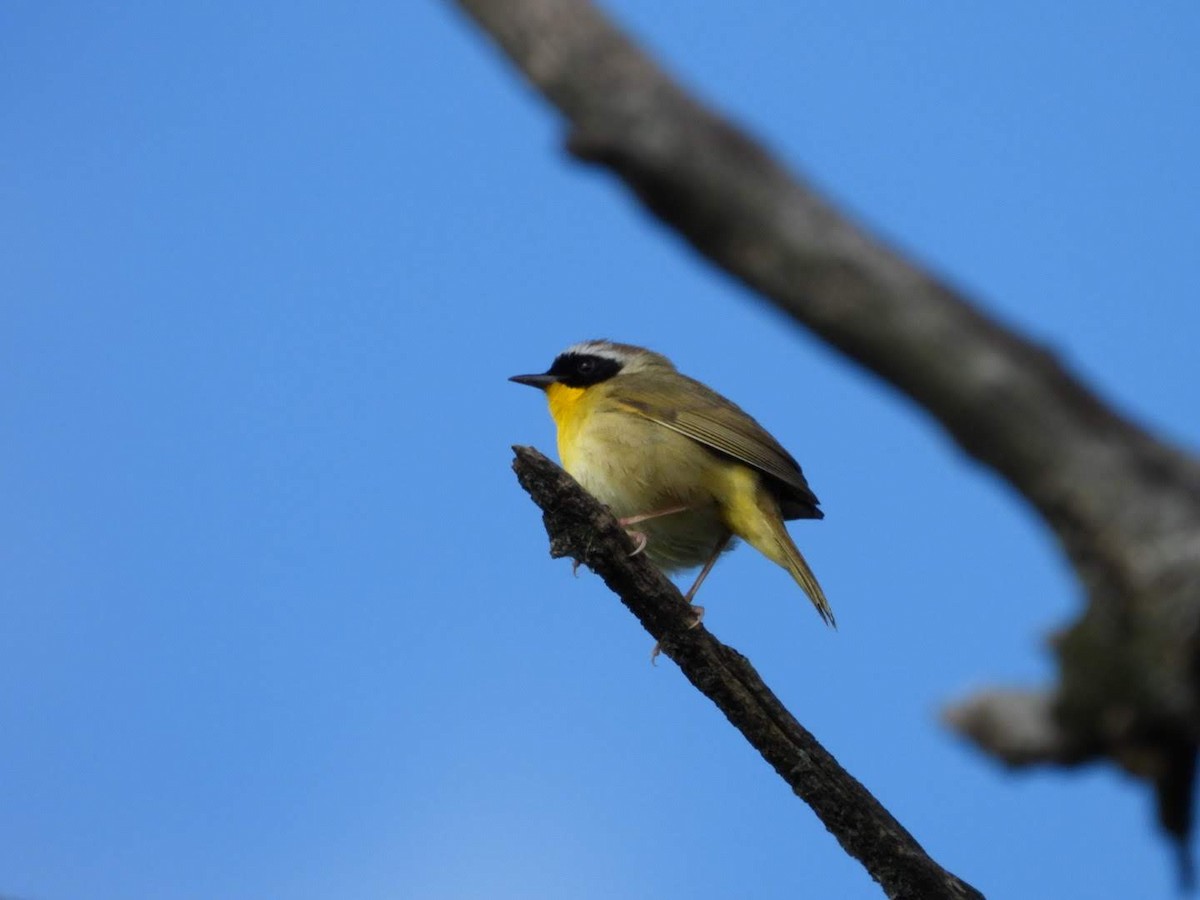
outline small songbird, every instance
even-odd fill
[[[666,572],[703,566],[685,598],[690,602],[722,552],[739,537],[788,571],[806,593],[825,622],[836,624],[822,589],[785,528],[785,520],[824,517],[799,465],[763,427],[736,405],[698,381],[682,375],[666,357],[641,347],[601,340],[578,343],[559,354],[545,374],[514,376],[509,380],[543,389],[556,425],[559,455],[565,470],[612,511],[650,560]]]

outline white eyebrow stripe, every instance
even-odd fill
[[[585,341],[573,345],[565,350],[562,355],[568,355],[572,354],[597,356],[617,362],[622,364],[628,362],[629,358],[628,354],[622,352],[604,343],[591,341]]]

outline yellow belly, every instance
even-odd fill
[[[551,412],[556,422],[559,453],[564,468],[620,518],[646,514],[677,506],[688,506],[688,511],[648,520],[633,526],[647,535],[646,555],[661,568],[668,570],[688,568],[702,564],[728,532],[718,501],[730,464],[696,442],[640,416],[620,409],[595,391],[552,385],[547,391]]]

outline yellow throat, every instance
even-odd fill
[[[558,452],[563,466],[568,472],[572,470],[574,459],[574,452],[582,425],[588,413],[587,390],[583,388],[575,388],[556,383],[548,386],[546,392],[551,414],[556,424]]]

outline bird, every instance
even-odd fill
[[[606,340],[576,342],[558,355],[545,373],[513,376],[508,380],[543,390],[556,426],[558,453],[564,469],[613,512],[635,543],[634,555],[641,552],[665,574],[702,567],[684,598],[690,604],[720,556],[741,539],[784,569],[797,581],[825,623],[836,628],[833,612],[818,581],[786,529],[785,521],[824,517],[798,463],[769,432],[741,408],[706,385],[679,372],[666,356],[643,347]],[[697,606],[697,624],[704,609]]]

